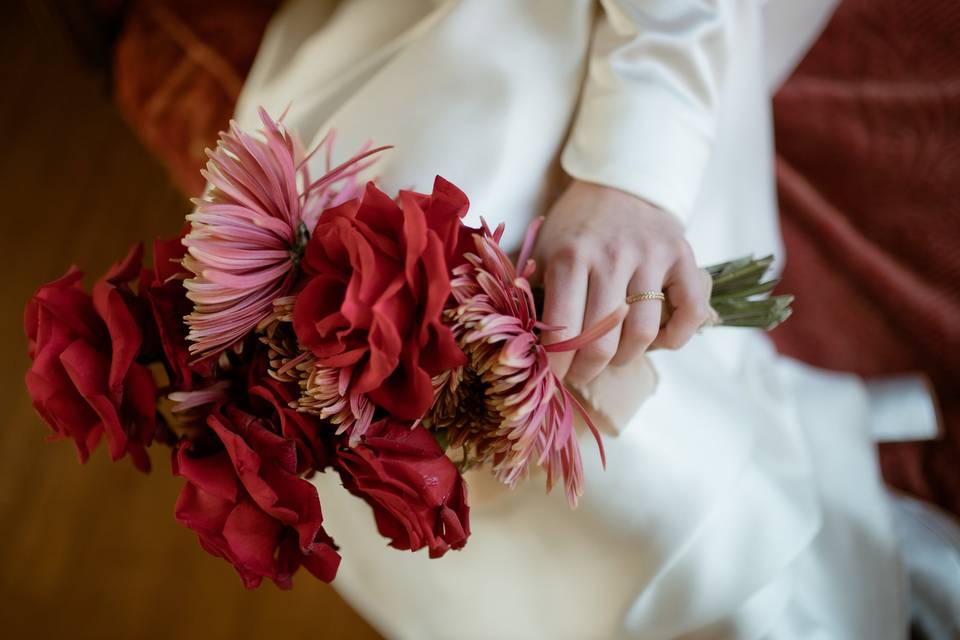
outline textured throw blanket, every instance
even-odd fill
[[[927,372],[937,388],[946,424],[945,438],[936,442],[881,445],[881,463],[888,483],[960,513],[960,45],[960,5],[953,0],[845,0],[812,50],[775,98],[778,187],[788,263],[781,289],[797,294],[795,317],[772,334],[780,351],[820,367],[855,372],[867,377],[913,371]]]

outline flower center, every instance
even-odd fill
[[[459,427],[472,431],[486,431],[497,428],[500,423],[500,417],[498,412],[492,410],[488,405],[488,386],[477,371],[471,367],[463,367],[461,378],[457,391],[457,405],[461,414],[466,417],[466,422]]]
[[[495,396],[480,372],[470,364],[452,373],[438,391],[436,401],[425,421],[433,430],[445,429],[450,448],[469,450],[469,457],[478,460],[483,460],[490,451],[491,445],[497,441],[497,433],[503,421],[502,417],[496,407]]]
[[[310,235],[305,223],[302,220],[297,227],[294,243],[290,248],[289,252],[293,263],[294,269],[298,267],[305,251],[306,246],[309,240]]]

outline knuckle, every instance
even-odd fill
[[[555,285],[563,286],[577,271],[581,265],[575,260],[571,258],[554,256],[553,258],[547,261],[543,274],[544,283],[552,283]]]
[[[572,269],[573,262],[567,249],[559,249],[544,260],[545,264],[543,275],[544,280],[548,282],[565,277]]]
[[[575,245],[568,244],[560,247],[554,251],[549,261],[547,269],[555,273],[559,271],[565,272],[582,261],[581,250]]]
[[[671,239],[667,241],[658,243],[647,250],[647,259],[650,263],[658,265],[664,271],[671,267],[677,260],[676,249]]]
[[[689,249],[686,242],[683,237],[669,236],[657,245],[655,252],[657,257],[663,266],[669,268],[683,272],[689,268],[688,259]]]
[[[685,261],[692,256],[689,246],[684,237],[680,234],[671,234],[666,244],[678,261]]]
[[[679,336],[673,335],[666,336],[657,344],[663,348],[671,350],[676,350],[680,348],[685,344],[686,340]]]
[[[566,379],[575,383],[586,383],[593,379],[600,372],[600,367],[591,363],[586,363],[581,360],[574,363],[569,370]]]
[[[577,251],[576,259],[578,263],[591,270],[598,269],[611,272],[615,272],[629,260],[629,250],[623,243],[613,240],[605,240],[596,242],[584,243]]]
[[[677,302],[682,306],[688,308],[691,312],[698,313],[705,304],[705,296],[699,287],[691,286],[684,286],[680,292],[680,298]]]
[[[562,379],[570,369],[572,362],[572,354],[564,353],[552,353],[548,355],[548,360],[551,370]]]
[[[663,248],[661,244],[657,242],[653,242],[645,238],[638,243],[637,250],[642,261],[646,263],[659,258],[661,253],[663,253]]]
[[[710,305],[705,296],[700,298],[699,302],[696,304],[695,309],[696,316],[701,322],[710,316],[711,309]]]
[[[603,244],[597,253],[596,259],[600,266],[616,266],[625,261],[626,257],[625,247],[620,242],[608,242]]]
[[[631,337],[632,341],[640,345],[649,345],[657,336],[657,331],[651,327],[645,326],[640,326],[635,328],[631,333]]]
[[[625,364],[637,358],[642,352],[639,344],[631,344],[627,343],[622,345],[612,360],[616,364]]]
[[[610,360],[615,354],[616,348],[604,342],[602,343],[595,343],[584,348],[582,351],[584,359],[591,364],[600,365],[604,364]]]

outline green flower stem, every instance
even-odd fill
[[[765,297],[778,283],[778,279],[764,279],[774,259],[772,255],[757,259],[750,256],[704,268],[712,277],[713,283],[710,304],[717,314],[718,318],[714,325],[757,328],[771,330],[786,320],[792,313],[790,306],[794,298],[791,294]]]

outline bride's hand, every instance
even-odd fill
[[[684,238],[682,226],[675,217],[641,199],[618,190],[574,180],[553,206],[540,233],[537,248],[538,263],[543,265],[545,296],[542,320],[547,324],[565,327],[544,337],[547,344],[572,337],[595,324],[622,304],[627,296],[645,291],[665,291],[669,299],[671,314],[661,330],[661,320],[664,304],[655,299],[633,303],[622,324],[599,339],[575,352],[551,353],[551,364],[559,376],[577,384],[587,384],[610,363],[624,364],[652,347],[677,348],[686,343],[707,318],[709,311],[707,283],[695,262],[692,250]]]

